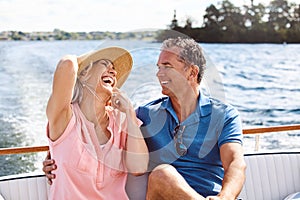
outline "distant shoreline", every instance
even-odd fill
[[[189,29],[189,32],[185,34],[181,32],[174,30],[156,30],[150,31],[128,32],[108,32],[110,31],[103,32],[99,31],[89,32],[68,32],[56,29],[51,32],[33,32],[11,31],[4,31],[0,32],[0,42],[3,41],[60,41],[73,40],[77,41],[84,40],[108,40],[106,39],[115,40],[139,40],[153,42],[161,42],[165,39],[174,35],[183,35],[187,36],[194,31],[197,31],[197,28],[194,29]],[[274,42],[270,41],[266,42],[265,41],[261,42],[260,41],[256,42],[238,41],[239,42],[230,41],[232,42],[220,41],[213,41],[204,39],[201,41],[198,40],[199,43],[207,43],[230,44],[300,44],[300,42]]]
[[[159,31],[151,31],[129,32],[108,32],[110,31],[103,32],[99,31],[89,32],[68,32],[58,29],[53,30],[55,31],[49,32],[33,32],[11,31],[4,31],[0,32],[0,41],[44,41],[67,40],[97,40],[110,39],[115,40],[128,39],[132,39],[145,40],[154,41]]]

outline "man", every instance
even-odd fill
[[[147,194],[146,198],[150,200],[155,199],[225,199],[232,200],[236,198],[241,191],[245,178],[245,162],[243,158],[241,121],[237,110],[231,106],[208,97],[199,88],[204,72],[206,62],[201,48],[194,40],[186,38],[177,38],[164,40],[157,64],[158,68],[157,76],[161,85],[163,94],[167,96],[156,100],[140,107],[136,110],[137,116],[143,123],[141,129],[150,153],[150,163],[149,167],[150,173],[148,180]],[[46,166],[48,161],[44,161],[44,171],[48,174],[50,166]]]

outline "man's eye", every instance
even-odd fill
[[[170,69],[174,67],[171,66],[158,66],[158,69]]]

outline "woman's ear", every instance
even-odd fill
[[[82,77],[86,76],[87,72],[87,70],[83,70],[80,74],[81,78]]]
[[[90,64],[81,71],[79,76],[82,77],[86,76],[89,71],[93,66],[93,65],[92,61]]]

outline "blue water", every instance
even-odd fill
[[[134,66],[133,71],[123,89],[133,102],[134,106],[160,96],[160,87],[155,76],[156,70],[156,64],[161,44],[141,41],[57,41],[47,42],[43,41],[19,42],[2,42],[0,44],[0,148],[7,147],[31,145],[48,145],[45,133],[46,120],[45,109],[48,98],[50,94],[53,75],[58,60],[65,54],[74,54],[78,55],[97,48],[107,46],[121,46],[130,50],[134,59]],[[207,75],[203,81],[202,87],[211,95],[233,104],[240,112],[244,127],[269,126],[277,125],[300,124],[300,44],[201,44],[208,58]],[[294,131],[281,133],[272,133],[260,136],[260,150],[288,149],[300,149],[300,131]],[[39,157],[35,155],[0,156],[0,175],[28,171],[35,167],[40,169],[41,161],[32,164],[32,160],[41,160],[44,154]],[[255,136],[245,136],[245,152],[253,151],[255,144]],[[25,162],[21,167],[15,168],[15,163],[20,161]]]

